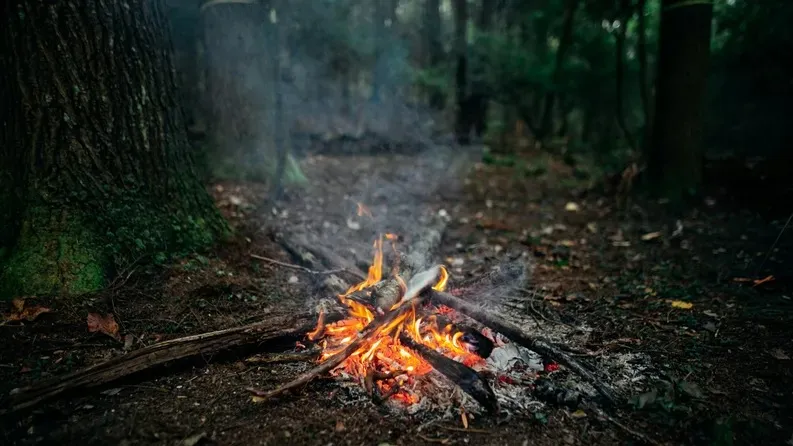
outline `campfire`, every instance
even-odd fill
[[[315,328],[306,334],[306,338],[320,348],[318,365],[286,384],[269,391],[248,388],[256,400],[266,400],[302,386],[319,376],[328,373],[339,378],[355,382],[377,402],[388,402],[410,407],[418,405],[423,397],[434,393],[426,387],[439,383],[438,376],[462,390],[490,414],[500,410],[495,387],[504,395],[503,385],[518,386],[527,391],[540,390],[533,379],[524,381],[522,377],[559,369],[559,365],[582,377],[608,402],[614,402],[617,396],[588,369],[575,360],[561,347],[529,333],[521,327],[473,303],[446,292],[450,274],[443,265],[427,266],[421,255],[405,255],[397,249],[397,235],[385,234],[375,239],[373,260],[364,279],[336,296],[336,301],[320,310]],[[531,371],[525,364],[516,367],[513,360],[529,353],[542,358]],[[384,240],[391,242],[386,278]],[[499,365],[510,361],[508,369]]]
[[[397,317],[388,322],[383,321],[373,336],[350,355],[332,373],[339,375],[344,374],[359,381],[369,392],[381,399],[388,398],[410,404],[417,402],[417,398],[408,389],[415,379],[432,371],[433,367],[415,348],[420,345],[468,366],[483,362],[483,358],[474,353],[478,349],[475,340],[481,340],[484,336],[474,337],[456,328],[444,315],[454,311],[447,307],[421,308],[414,299],[432,282],[431,290],[445,291],[448,279],[448,273],[445,267],[440,265],[418,274],[408,283],[403,279],[396,264],[391,277],[399,286],[396,302],[390,304],[389,311],[397,311],[404,307]],[[378,284],[382,282],[384,257],[382,236],[374,244],[374,257],[365,280],[352,286],[344,293],[338,296],[339,302],[347,309],[348,317],[336,322],[326,324],[322,311],[315,330],[308,334],[308,340],[319,341],[322,348],[320,362],[325,361],[347,348],[367,326],[375,322],[377,315],[384,315],[384,309],[376,304],[372,298]],[[386,234],[386,238],[392,241],[394,258],[399,258],[394,234]],[[471,338],[475,342],[466,342]]]

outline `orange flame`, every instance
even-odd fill
[[[400,388],[400,384],[412,376],[419,376],[430,372],[433,368],[421,358],[399,344],[400,333],[406,333],[418,342],[468,364],[483,360],[467,350],[460,340],[462,332],[453,333],[450,325],[440,330],[433,315],[426,322],[417,317],[416,308],[412,309],[378,330],[373,340],[357,350],[334,371],[342,370],[362,381],[369,371],[390,372],[390,378],[377,381],[378,390],[383,394],[390,394],[392,399],[408,404],[417,403],[417,397]],[[354,340],[365,327],[375,319],[373,311],[363,304],[347,297],[351,294],[373,286],[382,280],[383,262],[383,236],[375,240],[373,260],[365,280],[353,286],[338,298],[348,308],[348,317],[338,322],[325,325],[322,312],[316,329],[307,335],[312,341],[323,335],[321,362],[341,351]],[[445,290],[449,276],[447,270],[441,265],[439,281],[432,288],[439,291]],[[408,287],[399,275],[394,275],[403,291]],[[392,234],[386,234],[386,239],[394,241],[397,237]]]

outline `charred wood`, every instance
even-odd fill
[[[500,316],[487,311],[474,304],[444,292],[431,291],[431,300],[436,303],[448,306],[502,334],[516,343],[560,364],[585,379],[610,403],[617,403],[619,398],[613,390],[599,379],[592,372],[577,361],[561,348],[547,340],[531,335],[519,326],[504,319]]]
[[[494,349],[494,342],[488,338],[476,329],[467,325],[454,322],[442,315],[432,316],[436,322],[439,331],[443,330],[450,325],[450,333],[462,332],[463,333],[460,339],[466,346],[469,351],[482,358],[488,358]]]
[[[498,403],[495,395],[492,389],[485,379],[470,367],[451,359],[420,343],[414,341],[409,335],[402,333],[399,337],[400,342],[403,346],[408,348],[423,358],[436,370],[454,383],[472,397],[490,413],[497,413],[498,409]]]

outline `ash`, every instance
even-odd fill
[[[594,388],[578,376],[553,363],[546,363],[540,355],[514,343],[486,328],[481,332],[493,341],[496,347],[484,362],[473,366],[490,384],[499,402],[501,412],[498,418],[508,418],[515,414],[541,411],[548,406],[564,406],[574,411],[583,400],[597,401],[599,395]],[[417,402],[410,404],[392,399],[385,403],[386,409],[395,414],[407,414],[417,416],[421,419],[434,420],[442,419],[459,420],[463,412],[469,419],[481,416],[487,416],[481,406],[452,382],[439,373],[434,371],[426,375],[412,378],[410,385],[402,386]],[[656,380],[649,356],[639,353],[596,353],[576,354],[576,358],[602,373],[599,378],[609,384],[618,394],[629,395],[640,392],[647,382]],[[513,321],[531,329],[544,338],[566,345],[573,349],[583,351],[592,330],[586,326],[573,327],[566,325],[546,323],[539,325],[537,321],[511,317]],[[351,377],[340,377],[348,382],[344,384],[357,388],[355,402],[371,399]],[[455,315],[455,319],[462,320],[463,316]],[[346,404],[351,404],[348,397]]]

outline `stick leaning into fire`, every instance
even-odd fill
[[[443,314],[426,315],[424,305],[430,301],[440,309],[452,309],[500,333],[515,342],[561,364],[588,381],[609,402],[614,403],[619,398],[610,387],[598,380],[594,374],[552,343],[532,336],[520,327],[482,309],[476,305],[444,292],[449,278],[445,268],[440,264],[418,272],[421,262],[397,252],[393,244],[394,258],[390,279],[383,280],[383,237],[374,243],[374,259],[365,279],[337,297],[349,316],[335,323],[326,323],[322,311],[315,329],[307,335],[309,340],[319,342],[322,348],[319,365],[286,384],[269,391],[247,389],[257,398],[265,400],[298,388],[326,373],[342,371],[359,379],[364,387],[380,399],[392,398],[409,403],[415,402],[413,395],[400,389],[412,379],[435,370],[453,382],[490,412],[499,410],[496,398],[488,382],[470,366],[485,360],[494,347],[492,341],[475,330],[464,329],[444,320]]]

